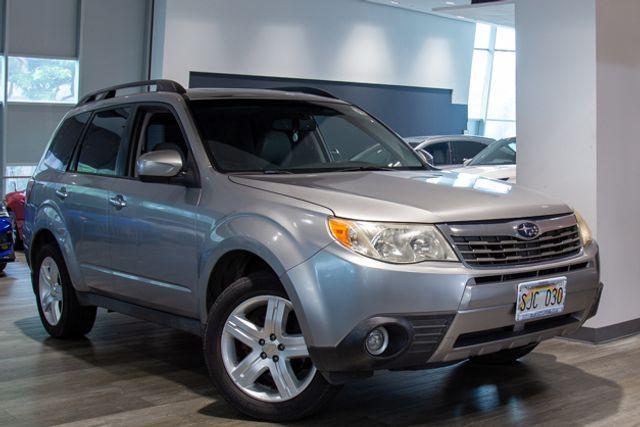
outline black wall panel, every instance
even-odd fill
[[[452,90],[441,89],[344,82],[287,78],[195,72],[191,72],[189,86],[193,88],[219,87],[228,88],[268,88],[308,86],[322,89],[361,107],[381,120],[403,136],[413,136],[455,134],[461,134],[466,129],[467,119],[467,106],[451,103]]]

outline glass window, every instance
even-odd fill
[[[90,113],[83,113],[67,119],[61,124],[43,158],[38,170],[51,169],[62,171],[66,169],[71,158],[77,142],[90,116]]]
[[[496,139],[500,139],[504,138],[513,137],[516,133],[516,122],[512,121],[500,121],[486,120],[485,126],[484,135]]]
[[[494,57],[488,108],[487,115],[487,119],[512,120],[516,120],[516,58],[514,52],[495,52]]]
[[[475,40],[474,47],[477,49],[487,49],[490,47],[491,31],[491,25],[478,23],[477,25],[476,23]]]
[[[495,49],[500,50],[505,50],[516,51],[516,34],[514,28],[508,27],[498,26],[496,32]]]
[[[452,160],[451,164],[463,164],[467,160],[471,159],[475,156],[486,147],[486,145],[478,142],[468,141],[457,141],[453,140],[451,142]]]
[[[22,102],[63,103],[76,103],[78,99],[78,61],[74,60],[41,58],[9,57],[8,62],[7,101]]]
[[[424,148],[433,156],[433,161],[435,166],[451,164],[450,160],[449,145],[448,141],[439,143],[432,144]]]
[[[175,150],[182,154],[184,162],[188,152],[187,145],[180,127],[174,115],[168,111],[156,111],[147,113],[144,121],[145,127],[142,134],[142,141],[141,154],[153,151],[166,150]]]
[[[126,169],[127,151],[125,134],[130,114],[130,107],[101,111],[95,114],[85,136],[81,147],[76,170],[83,173],[91,173],[103,175],[123,175]]]
[[[516,138],[509,138],[507,139],[503,139],[495,142],[486,148],[471,161],[468,165],[507,165],[516,164]]]
[[[365,113],[354,107],[332,103],[303,103],[284,101],[196,101],[191,103],[195,118],[208,150],[219,167],[230,172],[248,171],[273,173],[277,172],[355,170],[367,168],[423,169],[424,167],[416,153],[394,134]]]
[[[484,50],[474,50],[473,57],[470,86],[469,90],[468,109],[468,116],[471,118],[480,118],[484,117],[485,111],[485,105],[484,96],[487,79],[487,75],[489,70],[488,64],[489,58],[489,52]]]
[[[34,173],[36,166],[34,165],[11,165],[6,167],[5,176],[6,174],[6,188],[5,186],[7,192],[22,191],[26,189],[27,184],[30,178]]]

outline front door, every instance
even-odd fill
[[[171,149],[181,152],[185,165],[191,154],[180,126],[170,108],[161,106],[139,106],[136,113],[133,134],[129,178],[117,182],[113,187],[109,199],[109,244],[111,251],[111,264],[118,291],[122,298],[134,303],[188,317],[197,317],[196,290],[198,265],[197,242],[195,231],[196,211],[200,193],[199,188],[190,188],[181,183],[165,182],[144,182],[136,176],[134,167],[136,158],[149,151]]]

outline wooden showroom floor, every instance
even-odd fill
[[[0,425],[52,425],[68,423],[79,425],[132,425],[253,424],[222,401],[206,376],[199,338],[116,314],[100,313],[95,327],[87,339],[71,342],[60,342],[47,337],[37,316],[26,264],[21,257],[20,262],[8,265],[5,276],[0,276]],[[300,425],[413,425],[422,424],[453,425],[472,424],[501,425],[640,425],[640,336],[605,345],[595,346],[558,339],[545,343],[522,363],[506,368],[479,368],[466,364],[430,371],[379,374],[372,378],[346,386],[340,395],[322,414]]]

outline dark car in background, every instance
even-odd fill
[[[462,166],[465,161],[471,159],[496,140],[485,137],[466,135],[442,135],[440,136],[422,136],[408,137],[404,138],[407,143],[409,143],[414,150],[426,152],[433,158],[433,166],[442,169],[447,169]]]

